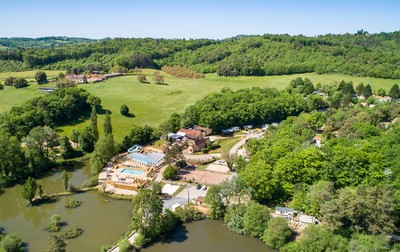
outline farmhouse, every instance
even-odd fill
[[[106,78],[102,75],[96,74],[90,74],[89,76],[88,74],[87,81],[90,82],[94,83],[103,81]]]
[[[176,134],[187,138],[192,140],[196,140],[201,139],[203,138],[203,134],[200,130],[190,129],[181,128]]]
[[[199,151],[203,148],[206,147],[206,140],[208,140],[208,137],[207,139],[201,138],[202,139],[198,139],[193,141],[192,140],[188,148],[188,152],[191,154],[195,152]]]
[[[198,126],[194,126],[194,130],[198,130],[202,132],[203,134],[203,136],[207,136],[211,134],[212,134],[212,129],[205,127]]]
[[[83,75],[70,74],[66,76],[66,79],[75,83],[87,83],[87,78]]]

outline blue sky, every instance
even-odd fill
[[[259,0],[228,1],[218,0],[163,0],[71,0],[67,1],[55,0],[3,0],[0,4],[1,13],[0,18],[0,37],[31,37],[54,36],[68,36],[93,38],[116,37],[192,38],[211,38],[220,39],[234,36],[240,34],[301,34],[309,36],[331,33],[337,34],[349,32],[354,33],[359,29],[363,29],[371,33],[396,31],[400,29],[400,0],[378,0],[374,1],[366,0],[297,0],[265,1]]]

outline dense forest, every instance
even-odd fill
[[[370,98],[366,100],[355,98],[355,89],[350,81],[319,87],[318,91],[324,90],[329,97],[340,96],[339,101],[334,98],[321,98],[329,107],[322,110],[313,106],[314,94],[307,94],[313,85],[307,80],[296,79],[291,82],[289,86],[273,104],[279,105],[287,95],[293,99],[299,96],[303,99],[301,110],[285,115],[278,127],[269,126],[262,139],[250,139],[247,144],[247,151],[251,158],[247,161],[240,157],[235,160],[238,176],[231,180],[209,189],[205,200],[211,207],[210,218],[223,219],[230,231],[245,234],[261,238],[268,246],[286,251],[370,251],[368,247],[373,247],[375,251],[389,251],[392,244],[395,252],[399,245],[390,240],[389,235],[398,233],[400,209],[399,161],[400,157],[399,120],[400,105],[398,101],[380,102]],[[182,118],[185,122],[188,113],[198,106],[210,104],[206,109],[211,116],[218,114],[222,125],[226,126],[225,122],[231,115],[232,109],[218,109],[227,106],[237,107],[245,102],[239,97],[248,96],[260,101],[268,99],[259,95],[263,93],[278,94],[273,90],[250,89],[213,94],[199,101],[184,113]],[[292,207],[296,210],[316,217],[322,225],[306,227],[298,241],[290,243],[293,230],[289,230],[287,221],[278,221],[266,217],[271,210],[267,206],[273,207],[278,205]],[[251,110],[243,110],[243,114],[237,114],[235,118],[246,123],[254,123]],[[296,105],[293,101],[282,108],[290,108]],[[267,115],[280,115],[278,109]],[[207,111],[199,110],[200,118],[205,115]],[[322,144],[316,145],[315,137],[322,140]],[[261,109],[274,107],[260,104]],[[249,196],[254,202],[245,203]],[[265,122],[271,122],[269,118],[264,118]]]
[[[159,69],[163,66],[172,66],[179,65],[201,73],[215,72],[222,76],[255,75],[274,75],[313,72],[322,73],[339,73],[352,75],[399,79],[400,75],[399,65],[400,59],[400,32],[372,34],[363,31],[356,34],[348,34],[338,35],[330,34],[313,37],[282,35],[239,36],[222,40],[199,39],[193,40],[177,39],[173,40],[144,38],[144,39],[135,38],[131,39],[120,38],[99,40],[95,42],[85,43],[79,39],[75,40],[78,44],[58,43],[56,47],[14,47],[19,44],[13,40],[7,42],[12,45],[7,49],[0,49],[0,71],[14,71],[35,68],[69,70],[79,72],[91,70],[107,71],[114,67],[122,66],[128,69],[141,68],[155,68]],[[26,42],[28,46],[34,42]]]

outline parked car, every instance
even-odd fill
[[[203,191],[206,191],[207,189],[206,185],[205,187],[204,185],[202,188]]]
[[[201,189],[201,185],[199,184],[197,184],[196,187],[197,190],[200,190]]]

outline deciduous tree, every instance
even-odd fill
[[[30,177],[29,176],[25,183],[22,187],[21,190],[21,194],[24,199],[28,200],[29,203],[32,203],[32,201],[36,194],[37,188],[37,183],[35,179]]]
[[[36,72],[34,77],[38,84],[41,85],[39,84],[44,84],[48,83],[47,76],[45,72],[43,71],[38,71]]]

